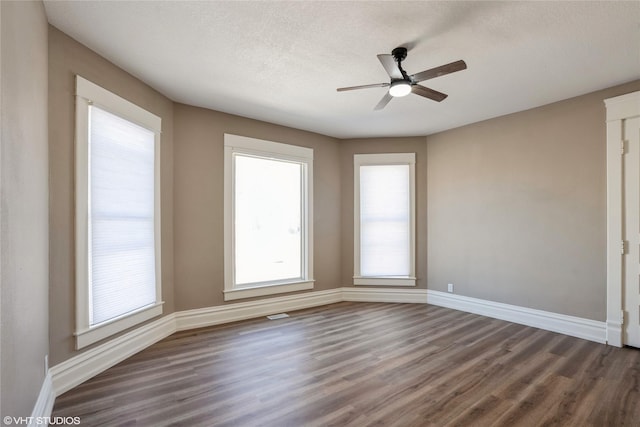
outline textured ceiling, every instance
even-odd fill
[[[124,2],[90,1],[44,1],[50,23],[175,101],[325,134],[338,138],[425,135],[470,123],[542,105],[640,78],[640,2],[455,2],[451,1],[393,2],[347,2],[311,1],[292,2],[160,1]],[[424,82],[427,86],[450,95],[441,104],[413,95],[393,100],[382,112],[372,110],[387,89],[379,88],[337,93],[335,88],[389,81],[375,55],[390,52],[395,46],[408,46],[409,54],[402,66],[411,74],[463,58],[469,69]]]

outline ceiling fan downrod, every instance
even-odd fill
[[[397,47],[392,50],[392,55],[396,61],[398,65],[398,67],[403,76],[405,80],[410,81],[409,77],[404,69],[402,68],[401,63],[407,56],[407,49],[404,47]]]

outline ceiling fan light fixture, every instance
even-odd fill
[[[411,85],[408,81],[400,80],[392,83],[389,89],[389,94],[394,97],[402,97],[408,95],[411,91]]]

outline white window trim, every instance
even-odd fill
[[[415,218],[416,214],[415,189],[415,153],[382,153],[378,154],[354,154],[354,270],[353,285],[381,286],[416,286],[415,267]],[[360,227],[360,175],[359,171],[360,167],[365,165],[408,165],[410,173],[410,272],[409,276],[386,276],[382,277],[374,276],[361,276],[360,265]]]
[[[224,134],[224,235],[224,297],[224,301],[313,289],[314,285],[313,274],[313,150],[308,148],[252,138],[230,134]],[[290,160],[304,163],[306,167],[306,193],[302,202],[304,212],[302,216],[303,233],[302,237],[306,244],[306,250],[303,256],[303,272],[304,280],[281,283],[262,283],[249,286],[235,287],[234,268],[234,214],[233,181],[234,177],[233,158],[233,153],[239,153],[269,158]]]
[[[76,79],[76,140],[75,149],[76,231],[75,247],[76,259],[76,329],[74,334],[76,338],[76,349],[80,349],[140,323],[162,314],[161,283],[161,229],[160,206],[160,146],[161,118],[85,79],[78,75]],[[152,304],[110,320],[90,326],[90,301],[88,259],[89,236],[88,231],[88,204],[89,134],[88,111],[91,104],[139,125],[155,133],[155,194],[154,219],[156,270],[156,301]]]

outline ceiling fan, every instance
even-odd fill
[[[377,57],[388,74],[390,78],[390,82],[339,88],[336,90],[339,92],[359,89],[383,87],[389,87],[388,91],[378,103],[373,110],[380,110],[386,106],[393,97],[401,97],[413,93],[435,101],[440,102],[445,99],[448,95],[434,90],[418,84],[419,82],[466,69],[467,67],[466,63],[462,60],[457,61],[410,75],[403,69],[401,63],[407,56],[407,49],[403,47],[398,47],[393,50],[391,54],[379,54]]]

